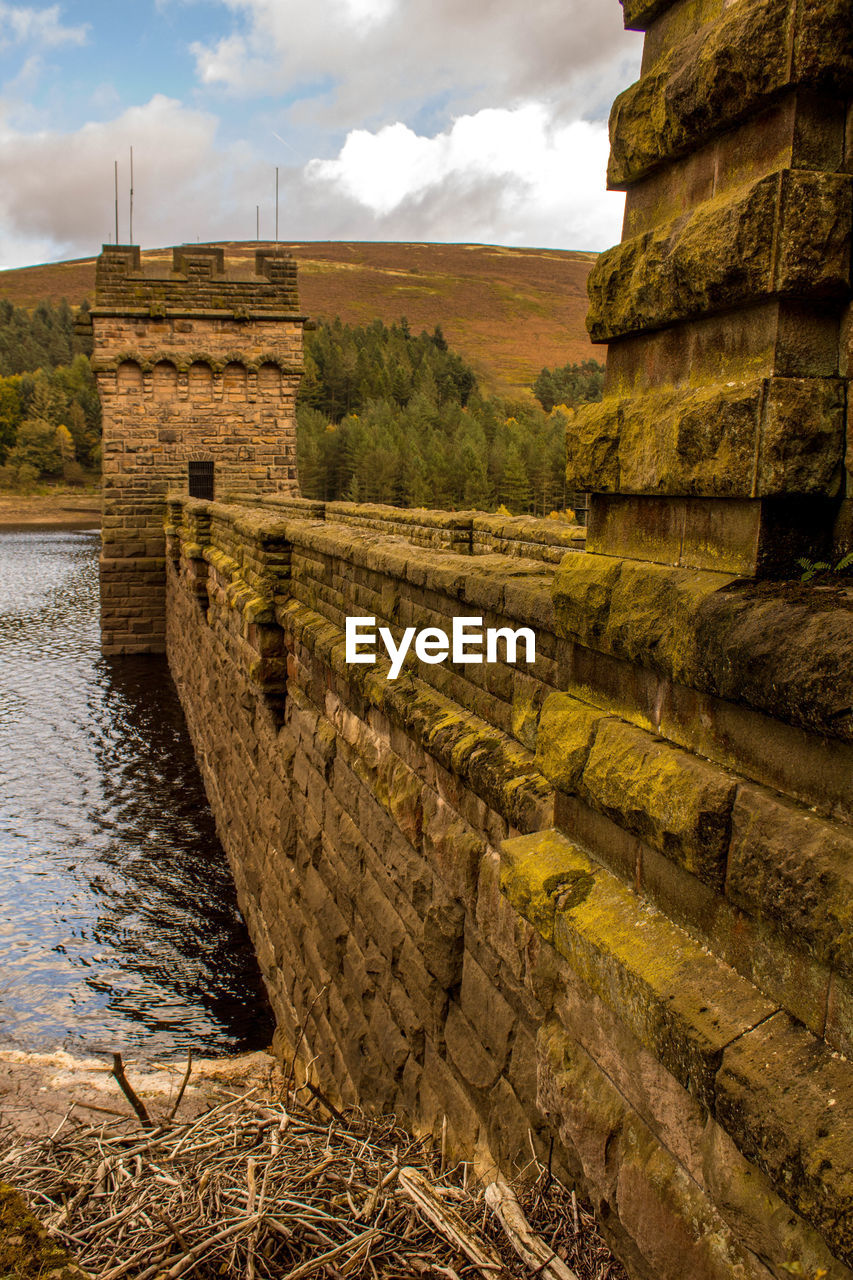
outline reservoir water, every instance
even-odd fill
[[[234,1052],[268,1046],[272,1033],[271,1017],[223,851],[217,839],[176,693],[162,657],[106,659],[99,654],[97,532],[59,531],[0,531],[0,1048],[179,1056],[189,1047],[207,1053]]]

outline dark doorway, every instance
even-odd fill
[[[210,500],[214,499],[214,464],[212,460],[191,460],[188,464],[188,489],[190,497]]]

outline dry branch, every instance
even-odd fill
[[[148,1114],[147,1110],[127,1079],[124,1069],[121,1053],[114,1053],[112,1074],[136,1113],[143,1127],[150,1130],[155,1127]]]
[[[516,1253],[542,1280],[578,1280],[577,1276],[541,1238],[531,1229],[515,1193],[503,1179],[498,1178],[486,1187],[484,1197],[487,1205],[500,1222]]]
[[[594,1221],[582,1204],[573,1205],[570,1192],[543,1174],[520,1201],[503,1192],[500,1218],[530,1252],[523,1264],[512,1250],[464,1166],[441,1173],[439,1154],[398,1128],[393,1116],[370,1120],[354,1108],[341,1111],[307,1091],[256,1088],[224,1097],[194,1119],[167,1121],[142,1133],[133,1117],[83,1124],[73,1111],[48,1139],[6,1141],[0,1132],[0,1178],[19,1187],[52,1228],[75,1247],[79,1264],[96,1280],[323,1280],[344,1276],[349,1280],[456,1280],[477,1275],[478,1280],[531,1279],[532,1257],[545,1280],[623,1280],[624,1275],[596,1232]]]
[[[407,1167],[400,1170],[398,1182],[400,1186],[413,1202],[421,1214],[455,1247],[465,1254],[487,1280],[505,1280],[507,1273],[499,1256],[482,1242],[477,1240],[458,1212],[439,1198],[432,1186],[417,1169]]]

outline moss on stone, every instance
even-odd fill
[[[57,1241],[50,1238],[45,1228],[28,1208],[22,1196],[8,1185],[0,1183],[0,1280],[86,1280],[87,1274],[79,1267]]]
[[[543,704],[536,746],[536,763],[541,772],[555,787],[569,794],[576,794],[598,726],[604,718],[601,711],[567,694],[555,693],[549,695]]]
[[[582,980],[628,1027],[633,1033],[703,1105],[713,1110],[715,1081],[725,1047],[773,1013],[775,1008],[755,987],[710,954],[660,912],[646,904],[612,874],[592,860],[586,852],[554,830],[504,842],[501,887],[512,904],[554,946]],[[560,876],[568,888],[564,896],[560,895]]]

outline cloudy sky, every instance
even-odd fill
[[[49,5],[0,0],[0,268],[94,254],[114,233],[113,162],[118,158],[121,191],[120,240],[128,239],[129,147],[134,147],[134,239],[146,247],[196,240],[255,238],[257,205],[262,239],[274,234],[275,167],[279,166],[281,239],[437,240],[600,250],[618,240],[623,198],[604,189],[609,102],[638,74],[641,36],[623,31],[618,0],[129,0],[65,0]]]

